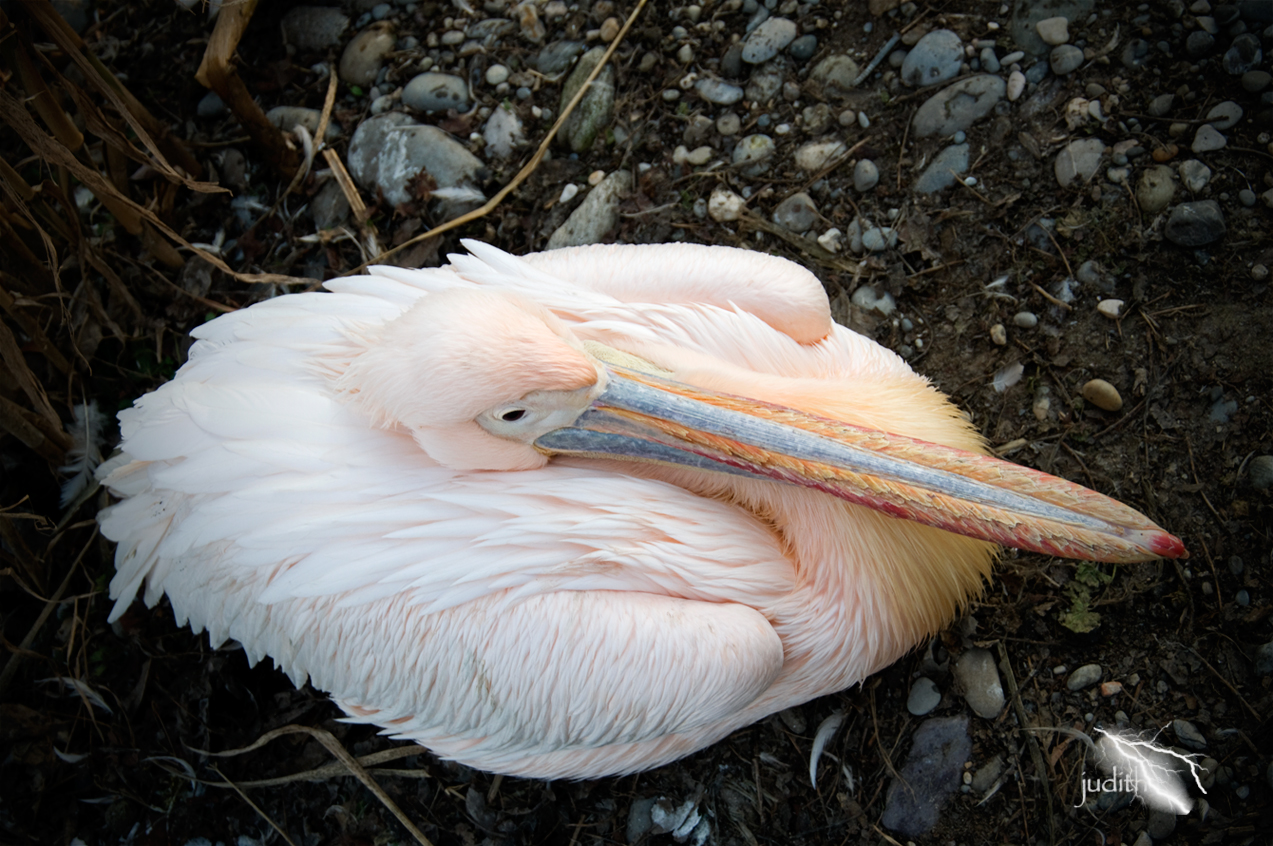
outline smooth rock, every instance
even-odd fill
[[[754,134],[742,138],[735,146],[732,156],[732,164],[740,166],[740,171],[743,175],[751,177],[759,176],[768,170],[770,166],[769,160],[773,155],[775,148],[775,143],[770,136],[762,134]]]
[[[880,176],[878,168],[870,159],[861,159],[855,166],[853,180],[855,190],[861,193],[871,190],[878,184]]]
[[[941,151],[930,163],[912,186],[916,193],[934,193],[954,185],[958,175],[967,171],[970,159],[970,144],[964,143],[950,146]]]
[[[906,762],[897,778],[892,779],[886,795],[886,805],[881,821],[884,826],[908,838],[920,838],[932,829],[940,819],[942,807],[959,788],[961,772],[972,751],[972,744],[968,733],[969,719],[964,716],[928,719],[916,730]]]
[[[917,110],[912,125],[915,133],[919,138],[931,135],[947,136],[966,129],[976,121],[988,114],[1006,93],[1006,83],[1002,78],[990,75],[978,75],[955,83],[932,96]]]
[[[740,101],[744,95],[744,90],[740,87],[721,80],[710,78],[705,78],[695,81],[695,89],[701,98],[711,103],[719,105],[731,105]]]
[[[424,72],[413,77],[403,89],[401,97],[403,103],[409,107],[423,112],[439,112],[448,110],[465,111],[468,106],[468,89],[464,80],[453,75],[434,72]]]
[[[842,249],[844,237],[843,233],[837,228],[833,227],[818,237],[817,241],[820,246],[832,253],[838,253]]]
[[[1195,750],[1206,749],[1207,741],[1205,737],[1189,720],[1177,719],[1172,722],[1173,731],[1181,744]]]
[[[349,18],[339,8],[308,6],[298,6],[289,10],[280,20],[280,28],[284,41],[302,51],[322,51],[335,46],[339,43],[350,22]]]
[[[1007,99],[1011,102],[1015,102],[1021,95],[1024,92],[1027,82],[1025,75],[1019,71],[1013,71],[1009,76],[1006,88]]]
[[[1179,204],[1172,212],[1164,229],[1164,238],[1178,245],[1191,248],[1205,245],[1220,239],[1225,233],[1226,229],[1223,214],[1217,202],[1213,200],[1204,200]]]
[[[343,225],[348,218],[350,207],[348,200],[336,179],[329,179],[322,186],[309,203],[309,213],[318,230],[332,229]]]
[[[986,719],[995,719],[1004,707],[1005,698],[995,661],[988,649],[972,648],[960,655],[954,666],[954,675],[964,692],[965,699],[974,712]]]
[[[820,86],[824,95],[828,97],[842,97],[853,91],[853,84],[860,72],[857,62],[848,56],[838,54],[825,57],[814,66],[809,75],[810,80]]]
[[[1147,108],[1147,113],[1152,116],[1157,117],[1165,116],[1170,110],[1174,102],[1174,95],[1170,93],[1166,93],[1157,96],[1152,99]]]
[[[718,186],[711,193],[708,203],[708,213],[712,219],[718,222],[730,222],[740,218],[746,206],[745,200],[741,196],[726,188]]]
[[[375,82],[387,55],[396,47],[396,39],[392,22],[386,21],[379,21],[366,28],[351,40],[342,54],[339,66],[340,79],[349,85],[366,86]]]
[[[1156,165],[1145,170],[1142,174],[1136,189],[1137,202],[1142,212],[1152,215],[1156,215],[1168,206],[1175,193],[1175,182],[1173,169],[1166,165]]]
[[[1258,70],[1252,70],[1243,74],[1241,78],[1241,84],[1244,90],[1250,93],[1256,94],[1261,92],[1273,82],[1273,75],[1266,71]]]
[[[525,138],[522,123],[514,109],[498,105],[492,112],[483,129],[486,152],[495,157],[505,159],[510,158],[516,150],[525,143]]]
[[[1063,17],[1070,21],[1078,22],[1086,20],[1095,8],[1095,0],[1050,0],[1043,2],[1015,2],[1010,4],[1013,10],[1010,32],[1013,41],[1020,49],[1036,56],[1046,54],[1050,46],[1039,35],[1037,25],[1041,20],[1054,17]]]
[[[1255,661],[1255,668],[1257,673],[1262,676],[1273,675],[1273,640],[1262,645],[1256,650]],[[1270,456],[1262,456],[1265,458],[1270,458]]]
[[[1239,104],[1233,101],[1229,100],[1217,104],[1209,110],[1205,118],[1211,126],[1220,131],[1226,130],[1237,124],[1244,114],[1243,110]]]
[[[858,307],[867,311],[876,311],[885,316],[892,314],[896,307],[895,301],[891,294],[886,291],[878,292],[872,285],[862,285],[852,293],[851,302]],[[880,235],[884,239],[886,244],[886,236]]]
[[[1273,455],[1260,455],[1252,459],[1248,466],[1248,476],[1251,486],[1259,491],[1273,487]]]
[[[1236,37],[1223,57],[1222,64],[1225,71],[1232,75],[1240,75],[1257,67],[1263,59],[1263,54],[1258,37],[1251,33],[1244,33]]]
[[[563,139],[573,152],[581,153],[591,149],[601,131],[610,124],[613,114],[615,95],[615,73],[613,64],[607,64],[603,69],[564,124],[561,131]],[[581,56],[563,86],[559,108],[563,112],[605,53],[605,48],[596,47]]]
[[[1001,69],[1001,64],[994,52],[994,48],[990,47],[986,47],[981,50],[978,57],[983,71],[990,73],[998,73]]]
[[[561,40],[548,44],[540,50],[534,62],[535,69],[540,73],[546,76],[555,76],[565,71],[578,55],[582,53],[585,47],[583,42],[567,40]]]
[[[1100,379],[1093,379],[1084,384],[1082,391],[1083,397],[1094,405],[1106,411],[1115,412],[1122,408],[1123,402],[1116,388],[1107,381]]]
[[[793,40],[789,46],[788,51],[793,58],[800,62],[805,62],[812,58],[816,51],[818,42],[816,36],[810,34],[806,34]]]
[[[798,29],[795,22],[785,18],[769,18],[753,30],[744,41],[741,58],[745,62],[751,64],[760,64],[768,61],[789,45],[796,37]]]
[[[873,227],[864,231],[862,237],[863,249],[869,252],[880,252],[896,245],[898,237],[896,231],[890,227]]]
[[[1079,183],[1085,183],[1097,173],[1105,147],[1103,142],[1096,138],[1082,138],[1073,140],[1058,153],[1054,166],[1054,173],[1059,184],[1063,187],[1072,187]]]
[[[509,67],[499,63],[489,66],[484,75],[488,85],[497,86],[507,81],[511,73]]]
[[[1067,43],[1069,39],[1068,25],[1069,21],[1064,17],[1051,17],[1038,21],[1035,25],[1036,31],[1045,44],[1053,47]]]
[[[725,114],[718,118],[715,124],[716,131],[723,136],[729,137],[737,134],[741,129],[741,118],[736,114],[731,112]]]
[[[1215,44],[1215,36],[1202,30],[1197,30],[1190,33],[1185,42],[1185,52],[1192,59],[1204,58],[1213,51]]]
[[[802,233],[807,231],[816,223],[818,216],[816,206],[807,193],[799,192],[786,198],[775,208],[772,218],[775,223],[795,233]]]
[[[1124,304],[1124,300],[1111,298],[1101,300],[1097,306],[1097,310],[1101,315],[1110,319],[1116,319],[1120,317]]]
[[[484,164],[450,135],[434,126],[415,123],[408,115],[400,112],[389,112],[365,120],[354,133],[348,152],[347,163],[350,173],[359,184],[371,191],[380,190],[388,202],[395,206],[417,199],[409,193],[410,186],[423,171],[430,175],[438,189],[468,189],[476,193]],[[442,200],[443,214],[449,219],[474,207],[474,200],[462,201]]]
[[[1033,312],[1023,311],[1014,315],[1013,322],[1018,328],[1031,329],[1036,327],[1038,323],[1038,317]]]
[[[963,45],[958,35],[948,29],[938,29],[925,34],[906,56],[901,67],[901,78],[904,83],[913,87],[921,87],[941,83],[956,76],[964,59]]]
[[[205,94],[200,100],[196,108],[197,115],[201,118],[215,118],[224,115],[227,111],[226,105],[219,95],[215,91],[209,90]]]
[[[917,716],[925,716],[937,707],[941,700],[941,695],[935,683],[926,677],[920,677],[913,683],[908,696],[907,707],[910,714]]]
[[[842,155],[848,150],[843,142],[833,139],[826,140],[811,142],[803,145],[795,151],[794,158],[797,167],[807,172],[815,172],[820,170],[837,157]]]
[[[266,114],[266,118],[275,126],[285,133],[290,133],[297,125],[304,126],[312,135],[317,132],[321,118],[321,110],[297,106],[278,106],[269,110]],[[340,137],[341,127],[336,121],[330,120],[324,137],[328,143]]]
[[[1136,70],[1142,68],[1153,53],[1153,47],[1145,40],[1138,37],[1128,42],[1121,52],[1120,60],[1127,70]]]
[[[1191,148],[1194,153],[1201,153],[1210,152],[1221,149],[1227,145],[1226,137],[1209,124],[1204,124],[1197,129]]]
[[[1187,190],[1195,194],[1203,190],[1209,182],[1212,174],[1210,169],[1198,159],[1189,159],[1179,164],[1178,168],[1181,180]]]
[[[1077,70],[1082,64],[1084,60],[1084,53],[1080,48],[1069,44],[1063,44],[1052,49],[1049,58],[1049,62],[1052,72],[1059,76],[1065,76]]]
[[[632,182],[631,174],[626,170],[616,170],[595,186],[567,219],[550,237],[547,246],[549,250],[572,246],[580,246],[598,243],[618,224],[618,207],[623,195],[630,191]]]

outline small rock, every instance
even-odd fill
[[[225,103],[218,94],[214,91],[209,90],[200,100],[196,108],[197,115],[202,118],[214,118],[219,117],[225,114],[227,110]]]
[[[870,159],[862,159],[855,165],[853,179],[855,190],[861,193],[871,190],[878,184],[880,176],[878,168]]]
[[[862,237],[863,249],[870,252],[880,252],[897,244],[897,232],[889,227],[873,227],[864,231]]]
[[[289,10],[281,19],[280,26],[284,42],[302,51],[324,51],[338,44],[349,24],[349,18],[338,8],[311,6],[298,6]]]
[[[438,188],[468,189],[480,196],[476,189],[479,172],[484,169],[484,164],[450,135],[434,126],[417,124],[405,113],[389,112],[363,121],[353,135],[347,155],[347,163],[350,173],[359,184],[373,192],[379,190],[391,205],[396,206],[418,199],[408,191],[421,172],[428,172]],[[448,201],[441,201],[444,208],[443,216],[449,219],[474,207],[471,201]]]
[[[1166,115],[1170,110],[1174,101],[1174,95],[1170,93],[1155,96],[1150,102],[1147,108],[1147,113],[1155,117],[1161,117]]]
[[[773,222],[795,233],[802,233],[808,231],[817,220],[818,214],[814,203],[807,193],[799,192],[783,200],[776,208],[773,214]]]
[[[593,82],[563,126],[561,132],[564,140],[574,152],[581,153],[591,149],[601,131],[610,124],[613,114],[615,95],[615,73],[613,64],[607,64]],[[605,54],[605,48],[597,47],[581,56],[563,86],[559,109],[563,111],[582,86],[587,78]]]
[[[780,57],[754,69],[745,88],[745,97],[757,103],[765,103],[777,97],[783,86],[788,70],[785,60]]]
[[[970,144],[965,143],[948,146],[938,154],[914,183],[914,190],[918,193],[935,193],[953,185],[957,179],[957,175],[966,172],[969,166]]]
[[[848,150],[843,142],[832,139],[821,141],[811,142],[800,147],[794,154],[795,163],[800,169],[811,173],[819,171],[836,158],[844,154]]]
[[[1083,64],[1084,58],[1083,50],[1073,45],[1064,44],[1053,48],[1049,57],[1049,62],[1052,72],[1059,76],[1065,76],[1075,71]]]
[[[711,193],[708,204],[708,212],[712,219],[718,222],[728,222],[736,220],[741,216],[746,206],[745,201],[741,196],[726,188],[718,186]]]
[[[1155,161],[1161,163],[1169,161],[1176,156],[1179,151],[1177,145],[1170,143],[1164,146],[1156,148],[1151,154],[1151,158]]]
[[[820,246],[832,253],[839,253],[843,246],[843,233],[837,228],[833,227],[818,237],[817,240]]]
[[[956,662],[953,673],[964,691],[965,699],[974,712],[985,719],[995,719],[1003,709],[1005,698],[994,658],[988,650],[979,648],[965,650]]]
[[[958,35],[948,29],[938,29],[925,34],[906,56],[901,67],[901,78],[904,83],[914,88],[941,83],[957,75],[964,58],[963,45]]]
[[[1068,25],[1069,21],[1064,17],[1052,17],[1038,21],[1035,25],[1036,30],[1046,45],[1053,47],[1064,44],[1069,41]]]
[[[310,202],[309,207],[309,213],[318,230],[332,229],[343,225],[347,218],[350,210],[349,202],[339,184],[335,179],[329,179],[319,190]]]
[[[297,106],[278,106],[269,110],[266,114],[266,118],[275,126],[285,133],[291,133],[297,125],[304,126],[312,135],[317,132],[321,118],[320,110]],[[330,142],[338,138],[341,130],[339,124],[329,119],[325,140]]]
[[[850,299],[853,304],[867,311],[875,311],[885,316],[892,314],[896,307],[894,298],[886,291],[879,293],[870,285],[863,285],[854,291]]]
[[[631,188],[632,181],[631,174],[626,170],[618,170],[609,175],[591,191],[560,227],[550,236],[547,246],[549,250],[572,246],[580,246],[599,243],[606,234],[615,227],[618,221],[618,206],[621,199]]]
[[[1206,739],[1202,734],[1191,722],[1181,719],[1175,719],[1172,724],[1173,729],[1178,739],[1183,745],[1195,750],[1205,749],[1207,745]]]
[[[721,73],[728,79],[740,79],[745,71],[745,66],[742,60],[742,42],[736,42],[729,47],[721,60]]]
[[[414,76],[403,89],[401,97],[403,103],[413,109],[426,112],[439,112],[448,110],[465,111],[468,105],[468,89],[464,80],[452,75],[434,72],[426,72]]]
[[[507,81],[510,75],[510,71],[508,67],[502,64],[497,63],[490,66],[485,73],[485,79],[487,83],[492,86],[497,86]]]
[[[1150,215],[1156,215],[1168,206],[1175,193],[1175,182],[1173,169],[1166,165],[1156,165],[1145,170],[1142,174],[1136,190],[1136,198],[1141,211]]]
[[[1026,86],[1026,78],[1024,74],[1019,71],[1013,71],[1010,75],[1008,79],[1006,90],[1007,99],[1011,102],[1015,102],[1021,95],[1024,91]]]
[[[1164,237],[1173,243],[1189,248],[1198,247],[1217,241],[1225,234],[1226,229],[1223,214],[1217,202],[1212,199],[1179,204],[1172,212],[1164,229]]]
[[[1201,29],[1190,33],[1186,39],[1185,46],[1186,54],[1193,59],[1199,59],[1208,55],[1213,51],[1215,44],[1215,37]]]
[[[1110,697],[1123,692],[1123,685],[1117,681],[1110,681],[1108,682],[1103,682],[1100,687],[1100,692],[1102,697]]]
[[[812,58],[816,50],[818,42],[816,36],[808,34],[799,37],[793,40],[788,49],[791,56],[799,62],[805,62]]]
[[[1178,169],[1182,182],[1189,191],[1196,194],[1206,187],[1212,175],[1210,169],[1200,161],[1195,159],[1190,159],[1179,164]]]
[[[602,23],[599,34],[602,42],[609,43],[613,41],[618,35],[622,25],[617,17],[608,17]]]
[[[395,48],[396,40],[392,23],[388,21],[379,21],[366,28],[351,40],[342,54],[339,66],[340,79],[349,85],[366,86],[375,82],[388,54]]]
[[[996,323],[991,328],[989,332],[990,337],[993,343],[999,346],[1006,346],[1008,339],[1006,329],[1002,324]]]
[[[1123,402],[1117,390],[1111,383],[1101,379],[1094,379],[1087,382],[1082,389],[1082,396],[1094,405],[1106,411],[1115,412],[1122,408]]]
[[[1241,75],[1259,65],[1264,57],[1258,37],[1251,33],[1245,33],[1236,37],[1224,55],[1222,62],[1225,71],[1232,75]]]
[[[1079,667],[1071,673],[1066,682],[1067,689],[1074,692],[1087,688],[1099,681],[1103,672],[1100,664],[1090,663]],[[1084,396],[1087,397],[1087,385],[1083,390]],[[1113,390],[1106,381],[1102,383]]]
[[[1054,170],[1057,181],[1063,187],[1071,187],[1079,183],[1084,183],[1091,179],[1099,169],[1100,161],[1105,149],[1104,143],[1098,138],[1083,138],[1071,141],[1057,156],[1054,166]]]
[[[542,48],[534,61],[534,67],[540,73],[546,76],[555,76],[565,71],[579,54],[583,52],[585,46],[583,42],[563,40],[554,42]]]
[[[497,158],[509,158],[525,141],[522,123],[516,112],[511,108],[496,106],[482,131],[488,153]]]
[[[789,45],[796,38],[797,26],[795,22],[785,18],[769,18],[753,30],[743,42],[742,60],[750,64],[760,64],[768,61]]]
[[[1006,83],[1002,78],[990,75],[979,75],[954,83],[931,97],[917,109],[912,125],[917,137],[932,135],[946,136],[967,128],[973,123],[988,114],[1006,93]]]
[[[853,83],[860,73],[858,63],[846,55],[831,55],[822,59],[814,66],[809,75],[810,80],[820,86],[824,95],[828,97],[842,97],[853,91]]]
[[[1273,455],[1261,455],[1252,459],[1248,466],[1248,476],[1252,487],[1258,490],[1273,488]]]
[[[724,115],[717,119],[715,126],[718,133],[727,137],[735,135],[741,130],[741,120],[739,116],[731,112]]]
[[[1227,143],[1226,137],[1209,124],[1204,124],[1198,128],[1191,148],[1194,153],[1203,153],[1223,149]]]
[[[1266,71],[1254,70],[1243,74],[1241,78],[1241,84],[1244,90],[1251,94],[1259,93],[1269,86],[1273,79],[1273,75]]]
[[[941,695],[935,683],[926,677],[919,677],[913,684],[908,695],[907,708],[910,714],[917,716],[925,716],[937,707],[941,700]]]
[[[978,58],[981,63],[981,69],[989,73],[998,73],[1001,69],[1001,64],[994,52],[994,47],[986,47],[981,50]]]
[[[1254,207],[1257,198],[1254,192],[1249,189],[1244,188],[1239,191],[1239,200],[1242,205],[1246,207]]]
[[[1122,309],[1124,305],[1124,301],[1120,299],[1104,299],[1099,302],[1097,306],[1098,313],[1110,319],[1117,319],[1121,314]]]
[[[1022,311],[1014,315],[1013,319],[1014,325],[1020,328],[1029,329],[1035,328],[1038,323],[1038,318],[1034,313],[1027,311]]]
[[[958,790],[961,783],[960,775],[972,751],[972,743],[968,734],[969,722],[967,717],[929,718],[916,729],[907,760],[898,777],[892,780],[886,794],[886,805],[881,821],[884,826],[909,838],[918,838],[930,831],[939,821],[944,803]]]
[[[733,164],[741,166],[740,172],[745,176],[754,177],[762,174],[770,168],[769,160],[775,151],[775,144],[772,138],[763,134],[752,134],[741,139],[735,147],[732,156]]]
[[[1220,131],[1226,130],[1236,125],[1244,113],[1240,105],[1231,100],[1221,102],[1210,109],[1205,118],[1211,126]]]
[[[709,78],[698,79],[694,86],[700,97],[709,102],[719,105],[731,105],[740,101],[744,95],[744,90],[740,87],[721,80]]]
[[[1262,676],[1273,675],[1273,640],[1262,645],[1256,650],[1255,663],[1255,668],[1257,673]],[[1262,456],[1268,459],[1269,456]]]

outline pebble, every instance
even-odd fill
[[[1239,191],[1239,200],[1242,205],[1249,208],[1254,206],[1257,198],[1254,192],[1246,188],[1244,188]]]
[[[716,130],[723,136],[729,137],[737,134],[741,129],[741,119],[737,114],[731,113],[727,113],[716,120]]]
[[[788,49],[791,56],[798,61],[805,62],[812,58],[816,50],[818,42],[816,36],[808,34],[799,37],[793,40]]]
[[[1167,93],[1154,97],[1147,106],[1147,113],[1152,116],[1157,117],[1165,116],[1170,110],[1174,102],[1174,94]]]
[[[1244,114],[1243,110],[1239,104],[1231,100],[1221,102],[1210,109],[1206,116],[1207,122],[1217,130],[1226,130],[1237,124]]]
[[[573,183],[568,183],[563,189],[559,198],[559,203],[567,203],[574,199],[574,197],[579,193],[579,186]]]
[[[562,136],[573,152],[580,153],[591,149],[598,135],[612,121],[615,97],[615,73],[613,64],[607,63],[561,128]],[[581,56],[563,86],[559,109],[563,111],[605,54],[605,48],[596,47]]]
[[[1151,158],[1158,163],[1169,161],[1177,155],[1179,151],[1177,145],[1168,143],[1166,146],[1156,148],[1151,154]]]
[[[546,76],[555,76],[565,71],[579,54],[584,51],[585,46],[583,42],[577,41],[562,40],[551,43],[540,50],[534,61],[534,66],[538,72]]]
[[[1190,58],[1197,59],[1202,58],[1211,53],[1215,45],[1215,39],[1213,35],[1202,30],[1193,31],[1186,39],[1185,46],[1186,53]]]
[[[953,185],[958,175],[967,171],[970,159],[970,146],[966,143],[952,145],[941,151],[932,161],[914,183],[913,190],[918,193],[935,193]]]
[[[996,323],[991,328],[989,332],[990,337],[993,343],[999,346],[1006,346],[1008,339],[1006,329],[1002,324]]]
[[[1211,171],[1207,166],[1197,159],[1190,159],[1180,163],[1178,168],[1181,179],[1187,190],[1196,194],[1206,187],[1212,175]]]
[[[793,232],[800,233],[808,231],[816,223],[818,215],[816,207],[812,199],[807,193],[799,192],[783,200],[775,209],[773,213],[773,222]]]
[[[1241,84],[1244,90],[1250,93],[1259,93],[1269,86],[1273,79],[1273,75],[1266,71],[1254,70],[1243,74],[1241,78]]]
[[[941,83],[957,75],[964,58],[963,45],[958,35],[948,29],[938,29],[925,34],[906,56],[901,67],[901,78],[904,83],[913,87],[921,87]]]
[[[907,707],[909,713],[915,716],[926,716],[940,704],[941,695],[935,683],[926,677],[919,677],[912,685],[908,696]]]
[[[885,316],[892,314],[896,307],[894,298],[886,291],[879,293],[870,285],[862,285],[854,291],[850,299],[854,305],[867,311],[875,311]]]
[[[1197,129],[1191,148],[1194,153],[1204,153],[1221,149],[1227,145],[1226,137],[1209,124],[1204,124]]]
[[[1100,379],[1093,379],[1084,384],[1082,391],[1083,397],[1094,405],[1106,411],[1115,412],[1122,408],[1123,402],[1116,388],[1107,381]]]
[[[309,207],[309,213],[319,231],[336,228],[344,224],[348,216],[350,209],[349,202],[339,184],[335,179],[329,179],[319,190],[310,202]]]
[[[732,105],[743,99],[744,93],[743,88],[721,80],[710,78],[696,80],[695,89],[701,98],[711,103],[719,105]]]
[[[1071,187],[1078,183],[1084,183],[1093,177],[1098,169],[1106,145],[1098,138],[1083,138],[1071,141],[1057,156],[1054,166],[1055,177],[1062,187]]]
[[[1090,259],[1083,262],[1075,272],[1075,276],[1079,282],[1085,285],[1101,285],[1102,281],[1101,268],[1098,262]]]
[[[1077,70],[1084,63],[1084,54],[1082,49],[1070,44],[1064,44],[1053,48],[1049,56],[1049,62],[1052,72],[1059,76],[1065,76]]]
[[[452,75],[435,72],[427,72],[414,76],[403,89],[401,97],[403,103],[411,108],[426,112],[438,112],[453,109],[457,111],[465,111],[468,106],[468,89],[464,80]]]
[[[200,100],[196,108],[197,115],[202,118],[214,118],[219,117],[225,114],[227,110],[225,103],[215,91],[209,90]]]
[[[1263,54],[1259,39],[1253,33],[1244,33],[1236,37],[1222,58],[1222,65],[1225,71],[1232,75],[1239,75],[1243,74],[1259,65],[1263,58]]]
[[[278,106],[269,110],[266,114],[267,120],[284,132],[292,132],[297,125],[304,126],[312,135],[317,132],[321,118],[320,110],[297,106]],[[325,140],[329,142],[339,137],[341,130],[340,126],[335,120],[329,120]]]
[[[593,188],[567,219],[550,237],[547,244],[549,250],[572,246],[581,246],[599,243],[605,235],[618,224],[618,205],[623,196],[631,190],[632,176],[628,170],[617,170],[609,175]]]
[[[768,61],[793,42],[797,34],[797,26],[795,22],[785,18],[769,18],[753,30],[743,42],[742,61],[751,64],[760,64]]]
[[[843,97],[853,91],[853,83],[860,73],[858,63],[847,55],[836,54],[826,57],[818,62],[810,72],[809,78],[822,88],[824,96],[833,97]]]
[[[1001,69],[1001,64],[994,52],[994,47],[984,47],[979,54],[979,60],[981,64],[981,69],[990,73],[998,73]]]
[[[741,173],[746,176],[751,177],[759,176],[768,170],[770,166],[769,160],[773,155],[775,148],[775,144],[772,138],[763,134],[752,134],[741,139],[735,147],[732,156],[732,163],[741,167]]]
[[[832,253],[839,253],[843,246],[843,233],[837,228],[832,227],[816,239],[820,246]]]
[[[969,719],[963,716],[926,719],[915,732],[905,765],[889,785],[881,824],[906,838],[920,838],[936,826],[941,817],[941,810],[950,797],[959,789],[961,773],[972,752],[972,743],[968,733]]]
[[[1258,490],[1273,488],[1273,455],[1260,455],[1251,460],[1248,466],[1248,476],[1251,486]]]
[[[870,252],[879,252],[896,245],[898,237],[897,232],[890,227],[872,227],[864,231],[862,237],[863,249]]]
[[[1124,305],[1124,301],[1120,299],[1104,299],[1099,302],[1097,306],[1098,313],[1110,319],[1116,319],[1120,317]]]
[[[340,41],[350,22],[350,18],[338,8],[311,6],[298,6],[291,9],[281,18],[280,25],[283,41],[303,51],[323,51],[336,46]]]
[[[1207,745],[1206,739],[1202,734],[1191,722],[1181,719],[1173,720],[1172,726],[1177,738],[1183,745],[1195,750],[1205,749]]]
[[[1034,313],[1027,311],[1022,311],[1014,315],[1013,319],[1014,325],[1020,328],[1029,329],[1035,328],[1038,323],[1038,318]]]
[[[381,21],[371,25],[362,31],[351,40],[342,54],[339,65],[339,74],[342,81],[349,85],[365,86],[374,83],[388,55],[397,45],[392,23],[387,21]]]
[[[1024,74],[1019,71],[1013,71],[1009,76],[1006,88],[1007,99],[1011,102],[1015,102],[1021,95],[1024,91],[1026,86],[1026,79]]]
[[[1175,193],[1175,173],[1171,167],[1159,164],[1146,169],[1142,174],[1136,189],[1136,198],[1141,211],[1146,214],[1155,215],[1164,210],[1169,204]]]
[[[781,89],[785,80],[787,69],[785,63],[779,59],[761,66],[752,72],[745,89],[745,96],[752,101],[763,104],[775,98]]]
[[[1053,47],[1064,44],[1069,41],[1068,20],[1064,17],[1051,17],[1038,21],[1035,25],[1036,31],[1046,44]]]
[[[1172,212],[1164,229],[1164,238],[1178,245],[1191,248],[1198,247],[1217,241],[1225,234],[1226,229],[1223,214],[1217,202],[1213,200],[1203,200],[1179,204]]]
[[[794,154],[794,160],[798,168],[810,173],[819,171],[835,158],[844,154],[848,150],[843,142],[833,139],[811,142],[801,146]]]
[[[855,190],[861,193],[871,190],[878,184],[880,176],[878,168],[869,158],[858,161],[854,169],[853,180]]]
[[[409,192],[409,186],[423,172],[428,172],[438,188],[477,189],[477,175],[485,165],[449,134],[434,126],[418,124],[403,112],[389,112],[363,120],[351,139],[347,159],[349,171],[359,184],[371,191],[379,190],[393,207],[415,199]],[[448,219],[472,208],[472,203],[443,201],[444,214]]]
[[[916,135],[922,137],[930,135],[948,136],[959,130],[965,130],[975,122],[988,114],[1006,93],[1006,83],[1002,78],[990,75],[979,75],[956,82],[929,98],[916,112],[912,126]]]
[[[506,66],[502,64],[493,64],[485,71],[485,79],[487,83],[492,86],[496,86],[508,81],[510,74],[510,69]]]
[[[495,107],[483,129],[483,136],[485,143],[485,151],[495,158],[508,159],[526,141],[522,122],[516,111],[511,108]]]
[[[1074,692],[1090,687],[1101,679],[1103,672],[1100,664],[1091,663],[1079,667],[1072,672],[1066,682],[1067,689]],[[1087,397],[1087,386],[1084,390],[1084,396]]]
[[[1124,688],[1120,681],[1103,682],[1100,686],[1100,692],[1102,697],[1108,698],[1123,692]]]
[[[610,43],[617,37],[621,29],[621,24],[618,18],[614,17],[608,17],[602,22],[599,33],[600,40],[605,43]]]
[[[1255,668],[1257,673],[1262,676],[1273,675],[1273,640],[1262,645],[1256,650],[1255,661]]]
[[[717,222],[730,222],[739,219],[743,214],[746,204],[743,198],[727,188],[717,186],[711,193],[708,203],[708,215]]]

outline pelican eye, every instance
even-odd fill
[[[507,422],[514,422],[519,420],[526,414],[526,410],[521,408],[514,408],[506,411],[499,415],[500,419]]]

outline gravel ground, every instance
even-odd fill
[[[434,266],[471,236],[518,254],[570,243],[696,241],[780,253],[824,279],[837,319],[902,354],[968,411],[999,453],[1130,502],[1186,541],[1190,560],[1101,568],[1007,552],[986,595],[933,643],[857,688],[778,714],[690,758],[639,776],[572,784],[500,779],[418,754],[386,764],[383,787],[434,843],[715,843],[1266,842],[1273,831],[1273,586],[1270,582],[1273,469],[1273,237],[1273,97],[1265,49],[1273,49],[1273,8],[1267,2],[1136,4],[1087,0],[941,3],[650,3],[619,38],[634,5],[622,2],[350,3],[321,8],[262,3],[238,48],[238,72],[256,101],[287,128],[300,119],[315,134],[333,67],[339,76],[328,143],[357,182],[367,215],[356,215],[322,155],[292,191],[225,105],[194,81],[212,27],[204,9],[156,2],[96,3],[82,23],[90,46],[233,194],[178,194],[164,209],[172,226],[243,273],[278,273],[298,281],[244,283],[197,259],[152,274],[145,246],[120,236],[111,248],[137,261],[120,272],[147,316],[137,319],[104,287],[105,313],[127,332],[106,331],[93,312],[77,317],[77,348],[93,363],[92,392],[104,409],[119,408],[172,374],[190,344],[184,333],[214,313],[348,272],[386,247],[406,245],[390,259],[406,266]],[[239,748],[288,723],[325,728],[357,756],[394,746],[364,727],[345,726],[324,696],[176,627],[165,604],[106,625],[109,548],[89,541],[77,587],[33,642],[1,706],[0,823],[7,843],[248,844],[285,842],[267,818],[295,843],[409,843],[407,831],[351,776],[249,789],[245,798],[208,782],[257,780],[310,770],[332,760],[318,740],[294,733],[238,758],[211,759],[198,751]],[[1156,813],[1126,792],[1083,789],[1098,769],[1075,736],[1103,729],[1131,729],[1199,762],[1188,815]],[[544,160],[492,213],[436,236],[412,239],[491,198],[530,158],[601,49],[620,43]],[[29,495],[32,512],[59,519],[54,478],[5,441],[4,506]],[[4,635],[17,645],[41,608],[4,583]],[[834,714],[843,719],[823,752],[816,789],[807,776],[815,736]],[[107,710],[42,679],[71,674],[100,695]],[[949,760],[907,768],[930,740]],[[109,215],[87,201],[82,211],[110,239]],[[918,796],[943,796],[908,810],[899,772]],[[0,136],[6,160],[26,157],[10,136]]]

